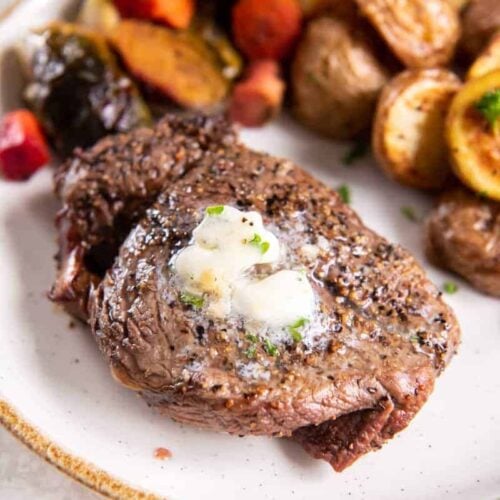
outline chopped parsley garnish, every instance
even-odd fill
[[[183,292],[180,296],[180,300],[184,303],[188,305],[191,305],[193,308],[198,309],[202,307],[204,303],[204,298],[200,296],[195,295],[188,292]]]
[[[298,331],[302,328],[307,324],[309,320],[306,318],[300,318],[294,323],[288,327],[288,331],[289,331],[291,335],[293,340],[296,342],[299,342],[303,339],[302,334]]]
[[[486,92],[475,104],[476,108],[486,120],[489,124],[494,134],[500,134],[500,88]]]
[[[351,201],[351,194],[349,186],[348,187],[345,183],[337,188],[337,191],[341,198],[344,203],[349,204]]]
[[[369,143],[365,140],[359,140],[352,144],[350,149],[346,152],[342,158],[342,162],[345,166],[349,166],[359,159],[363,157],[368,153],[369,149]]]
[[[246,334],[246,338],[252,345],[249,346],[244,352],[245,355],[249,358],[255,358],[257,350],[257,346],[256,343],[257,343],[259,339],[257,335],[251,334],[247,333],[249,334]]]
[[[402,215],[406,217],[409,220],[413,222],[419,222],[419,218],[416,214],[414,209],[410,206],[403,206],[402,208],[401,206],[401,211]]]
[[[417,335],[413,335],[410,337],[410,341],[414,344],[419,344],[420,342],[420,337]]]
[[[278,354],[278,350],[277,346],[272,343],[269,339],[264,339],[264,349],[268,355],[269,354],[271,356],[277,356]]]
[[[458,285],[453,282],[445,282],[443,285],[443,289],[446,293],[451,294],[453,294],[457,292],[458,290]]]
[[[246,351],[245,349],[245,354],[249,359],[255,358],[256,354],[257,348],[255,345],[251,345]]]
[[[247,340],[252,343],[257,343],[258,341],[258,337],[256,335],[252,334],[247,334],[246,337]]]
[[[259,234],[255,233],[252,239],[248,241],[248,244],[252,245],[260,249],[261,253],[264,254],[268,251],[270,247],[270,243],[266,241],[262,241],[262,237]]]
[[[214,216],[222,214],[222,213],[224,210],[224,206],[222,205],[214,205],[216,206],[211,206],[206,208],[206,213],[210,216]]]

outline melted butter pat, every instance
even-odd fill
[[[258,264],[274,264],[280,260],[281,252],[280,244],[275,235],[264,227],[261,215],[257,212],[243,212],[230,206],[208,207],[202,222],[193,232],[193,241],[189,246],[180,251],[174,260],[173,267],[180,280],[183,291],[203,297],[204,308],[209,315],[220,318],[233,314],[241,316],[250,321],[259,323],[271,328],[287,327],[299,318],[307,318],[311,316],[314,308],[314,296],[312,288],[306,276],[298,271],[290,270],[282,270],[262,279],[248,278],[248,271]]]
[[[312,288],[306,276],[298,271],[288,270],[282,270],[261,280],[248,283],[235,289],[233,300],[234,311],[259,323],[263,323],[272,328],[278,328],[292,324],[299,318],[309,318],[314,307],[314,296]]]

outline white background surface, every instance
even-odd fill
[[[45,169],[28,183],[17,185],[0,182],[0,283],[9,285],[0,288],[0,394],[48,437],[69,451],[134,484],[168,496],[169,500],[362,499],[497,499],[500,495],[500,302],[483,297],[456,278],[460,291],[447,299],[456,311],[463,329],[463,343],[459,354],[437,383],[436,391],[408,429],[378,452],[367,455],[342,474],[335,474],[327,464],[309,458],[298,446],[283,440],[260,438],[241,439],[180,426],[155,414],[131,393],[114,384],[88,333],[82,328],[68,329],[68,319],[47,302],[45,294],[54,276],[52,257],[55,251],[53,221],[56,205],[51,194],[51,172]],[[431,198],[388,182],[368,158],[349,168],[342,167],[339,160],[346,148],[306,132],[296,124],[283,119],[262,130],[244,134],[251,146],[291,158],[333,187],[346,182],[352,189],[353,205],[369,226],[407,247],[423,262],[421,227],[406,220],[399,211],[402,205],[412,205],[421,216],[430,208]],[[0,447],[0,493],[2,500],[14,498],[12,486],[19,485],[19,498],[79,498],[80,488],[46,470],[46,464],[30,460],[17,446]],[[18,37],[26,25],[43,23],[61,2],[35,0],[10,30],[0,29],[0,42]],[[18,74],[8,61],[0,61],[0,110],[18,105],[14,99],[20,88]],[[162,463],[153,458],[154,449],[161,445],[173,450],[173,459]],[[430,277],[440,285],[451,276],[427,266]]]

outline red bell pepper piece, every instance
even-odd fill
[[[0,121],[0,169],[5,178],[12,180],[23,180],[28,178],[50,160],[50,155],[48,146],[38,121],[33,113],[24,109],[20,109],[6,114]]]

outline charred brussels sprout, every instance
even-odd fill
[[[110,133],[125,132],[137,126],[151,124],[150,113],[136,86],[119,68],[104,38],[97,34],[74,25],[58,23],[53,24],[30,36],[28,43],[30,54],[28,64],[29,82],[24,95],[26,102],[38,116],[57,150],[66,156],[77,146],[86,147],[92,145],[100,138]]]

